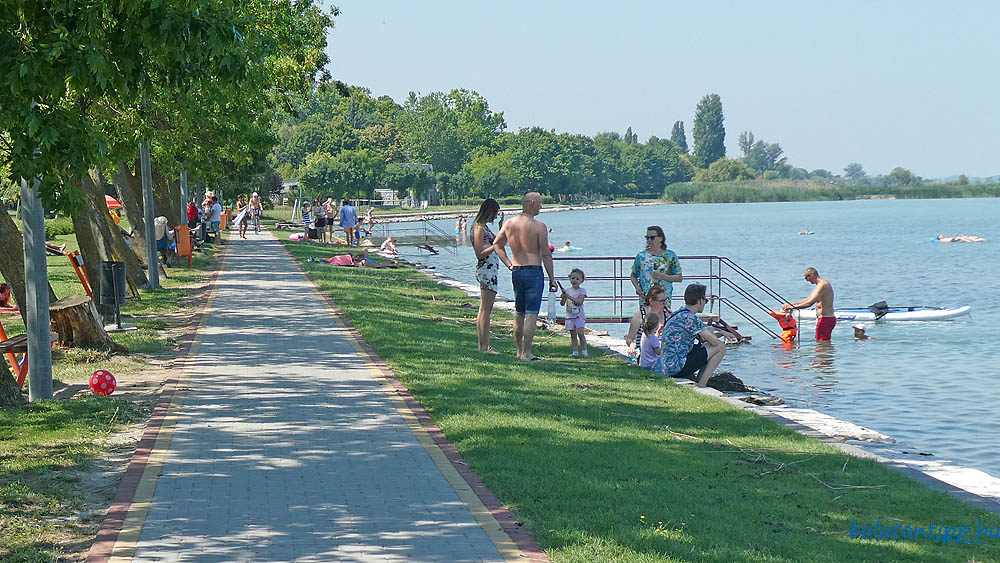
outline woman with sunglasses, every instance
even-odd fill
[[[672,251],[667,249],[664,233],[660,226],[649,226],[645,232],[646,248],[637,254],[632,267],[630,279],[640,299],[640,310],[643,297],[650,291],[651,287],[658,286],[664,289],[668,298],[672,295],[672,284],[683,280],[681,268],[677,255]]]

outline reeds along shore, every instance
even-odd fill
[[[954,184],[880,185],[857,185],[837,184],[829,181],[807,180],[803,181],[777,180],[773,181],[757,181],[710,183],[688,182],[672,184],[665,189],[665,199],[670,202],[709,203],[739,203],[805,201],[817,201],[891,198],[908,199],[969,198],[1000,197],[1000,183],[958,185]]]

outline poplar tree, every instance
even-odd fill
[[[693,133],[694,145],[693,155],[698,165],[702,167],[707,167],[717,160],[725,156],[726,152],[724,143],[725,139],[724,116],[720,96],[713,93],[704,96],[699,102],[696,108]]]
[[[671,140],[678,145],[683,153],[688,153],[688,145],[686,139],[686,135],[683,121],[676,121],[674,122],[671,134]]]

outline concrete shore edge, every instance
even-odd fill
[[[760,416],[782,424],[806,436],[815,438],[852,456],[874,460],[902,473],[925,485],[1000,516],[1000,479],[980,470],[955,464],[948,460],[931,459],[921,454],[914,454],[903,450],[904,446],[895,442],[891,437],[844,420],[840,420],[815,410],[785,406],[759,406],[748,403],[711,388],[700,388],[685,380],[675,380],[676,384],[688,386],[696,392],[716,398],[736,407],[750,410]],[[471,298],[479,299],[479,287],[458,281],[429,269],[416,269],[438,283],[464,291]],[[592,338],[588,335],[588,345],[604,349],[627,360],[625,340],[608,336]],[[494,307],[513,312],[513,302],[498,294]]]

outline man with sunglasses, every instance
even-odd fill
[[[808,267],[804,273],[804,279],[816,286],[808,297],[794,303],[786,303],[782,305],[782,311],[787,312],[794,309],[804,308],[816,303],[816,313],[817,323],[815,335],[815,341],[831,341],[832,331],[836,324],[836,320],[833,303],[834,297],[832,286],[829,281],[819,276],[818,271],[812,267]]]
[[[537,192],[527,192],[522,199],[522,213],[503,224],[495,239],[493,248],[500,259],[511,270],[515,302],[514,340],[517,346],[517,358],[524,361],[539,360],[532,353],[532,346],[544,285],[543,264],[549,280],[549,291],[553,292],[557,290],[551,253],[547,239],[548,229],[544,223],[535,219],[542,206],[542,196]],[[504,247],[506,243],[510,243],[512,258],[508,257]]]

